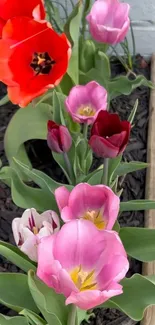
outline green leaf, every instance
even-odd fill
[[[64,325],[67,323],[68,315],[70,308],[69,306],[65,306],[65,299],[63,295],[57,294],[56,293],[53,289],[47,286],[36,277],[33,271],[30,271],[29,274],[28,281],[30,290],[33,298],[36,304],[48,323],[50,325]]]
[[[116,171],[119,166],[122,159],[122,155],[119,155],[118,157],[111,159],[109,159],[108,174],[108,180],[110,185],[111,183],[114,178],[114,176],[113,176],[115,171]]]
[[[8,243],[1,241],[0,242],[0,255],[1,255],[17,266],[24,271],[27,272],[31,269],[35,271],[36,269],[36,267],[34,263],[22,252],[16,247]]]
[[[25,165],[16,159],[14,159],[15,162],[25,175],[29,177],[28,178],[35,182],[38,186],[46,192],[47,192],[47,194],[51,196],[51,191],[54,195],[55,190],[63,184],[61,183],[59,183],[53,180],[53,179],[43,172],[39,170],[34,169]],[[64,184],[63,185],[66,187],[70,190],[72,189],[72,186]]]
[[[111,77],[110,61],[109,60],[108,56],[106,54],[99,50],[96,54],[95,57],[95,67],[98,71],[101,76],[102,76],[104,80],[108,82],[108,81]]]
[[[128,121],[132,124],[134,120],[138,107],[139,102],[138,99],[137,99],[131,112],[128,118]]]
[[[72,146],[68,153],[67,154],[68,158],[70,162],[70,166],[72,175],[72,180],[71,177],[69,174],[68,167],[65,161],[64,156],[63,154],[52,152],[53,156],[55,160],[59,165],[63,171],[69,182],[71,184],[75,183],[75,177],[73,169],[75,157],[75,146],[73,142],[72,141]]]
[[[116,221],[113,227],[113,230],[119,233],[121,228],[120,227],[119,223],[120,222]]]
[[[86,182],[90,184],[91,185],[97,185],[101,183],[101,180],[103,172],[103,165],[101,165],[98,169],[88,174],[83,180],[83,182]]]
[[[21,315],[25,316],[25,317],[30,325],[46,325],[46,321],[39,316],[33,312],[29,310],[25,309],[21,311],[20,314]]]
[[[150,165],[149,164],[141,162],[136,161],[130,162],[123,162],[118,165],[114,172],[113,177],[114,178],[118,176],[122,176],[132,172],[146,168]]]
[[[11,317],[5,316],[1,314],[0,315],[0,325],[29,325],[25,317],[19,316]]]
[[[120,204],[120,212],[127,211],[141,211],[146,210],[155,209],[155,201],[151,200],[130,200],[132,201],[122,202]]]
[[[1,99],[0,100],[0,106],[2,106],[8,103],[9,102],[9,98],[8,95],[6,95]]]
[[[50,105],[41,103],[35,107],[30,105],[24,109],[20,109],[15,113],[8,126],[5,135],[4,144],[5,148],[5,152],[8,160],[11,167],[15,167],[13,160],[13,156],[18,159],[26,165],[31,166],[31,164],[24,147],[24,143],[29,140],[34,139],[47,139],[47,121],[52,118],[52,109]]]
[[[82,14],[82,10],[83,6],[82,5],[82,0],[78,1],[77,5],[75,5],[73,10],[70,16],[69,17],[67,22],[64,27],[64,30],[72,45],[73,45],[71,58],[69,62],[69,65],[67,73],[72,79],[75,84],[78,84],[79,82],[79,39],[80,29]]]
[[[123,294],[120,295],[111,299],[104,304],[99,307],[101,308],[103,307],[108,308],[113,308],[118,309],[125,313],[127,315],[134,320],[138,321],[142,319],[146,308],[151,305],[155,305],[155,285],[150,281],[146,278],[138,274],[136,274],[132,277],[128,279],[126,277],[121,283],[123,286]]]
[[[73,133],[78,133],[79,134],[81,130],[81,125],[73,121],[70,115],[68,113],[67,118],[67,126],[70,132]]]
[[[80,84],[84,84],[84,85],[89,82],[94,80],[100,84],[100,85],[104,87],[108,90],[107,84],[107,80],[104,79],[101,75],[97,69],[93,68],[86,73],[80,72],[80,77],[79,75],[80,80]]]
[[[10,167],[3,167],[0,171],[0,179],[4,181],[6,183],[11,182],[11,193],[13,201],[16,205],[20,207],[25,209],[33,207],[37,210],[41,212],[45,211],[46,210],[56,210],[57,212],[57,207],[55,199],[53,194],[52,193],[48,194],[47,191],[37,188],[34,188],[25,184],[21,179],[15,170]]]
[[[27,282],[27,275],[22,274],[18,273],[19,274],[9,273],[0,273],[0,302],[4,305],[18,312],[19,312],[25,308],[31,310],[35,312],[39,312],[32,298]]]
[[[127,228],[121,228],[121,229],[119,234],[123,242],[125,249],[127,252],[127,254],[136,259],[145,262],[147,262],[155,260],[155,230],[153,229],[139,228],[133,228],[135,227],[130,228],[126,227]]]
[[[53,93],[53,110],[54,108],[53,115],[53,119],[56,123],[64,125],[66,125],[65,118],[64,119],[65,106],[65,102],[66,96],[64,94],[57,92],[54,90]]]
[[[80,54],[80,70],[84,72],[88,72],[93,66],[94,68],[95,60],[95,56],[96,48],[94,42],[91,40],[84,40],[82,43]]]
[[[112,79],[108,84],[108,90],[110,94],[110,99],[112,99],[122,94],[127,95],[129,95],[133,90],[142,85],[149,87],[153,89],[154,89],[154,86],[152,82],[147,80],[144,76],[140,75],[133,80],[129,80],[126,76],[122,76]]]

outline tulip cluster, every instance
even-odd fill
[[[38,262],[38,266],[37,273],[38,277],[57,292],[63,294],[66,298],[66,305],[70,304],[74,304],[80,308],[86,310],[94,307],[104,302],[114,296],[119,295],[123,292],[122,287],[119,283],[125,276],[129,267],[127,256],[122,243],[117,233],[112,229],[118,215],[120,200],[109,187],[103,185],[91,186],[88,184],[82,183],[75,186],[71,193],[64,187],[58,188],[55,192],[56,199],[60,212],[60,217],[65,223],[60,230],[60,223],[58,215],[53,211],[47,211],[39,215],[35,209],[29,209],[24,212],[21,219],[19,218],[14,219],[12,226],[15,240],[19,248],[29,256],[33,260]]]
[[[130,121],[121,121],[118,114],[109,113],[109,92],[103,86],[91,78],[86,78],[86,82],[78,85],[69,74],[68,66],[71,53],[71,45],[64,33],[58,34],[45,19],[45,10],[42,0],[34,0],[21,2],[21,0],[1,0],[0,7],[0,80],[8,86],[8,94],[11,101],[24,108],[34,99],[60,83],[64,75],[68,72],[66,80],[70,80],[72,86],[63,94],[62,82],[52,94],[51,104],[53,116],[47,121],[47,143],[55,159],[65,173],[69,184],[60,186],[46,175],[41,184],[41,176],[35,175],[39,180],[37,185],[43,184],[43,191],[47,184],[49,195],[54,197],[54,208],[49,205],[45,212],[30,208],[25,211],[21,218],[14,218],[12,228],[16,244],[21,251],[29,257],[37,267],[37,276],[49,287],[54,289],[56,293],[64,295],[66,305],[72,304],[86,310],[93,308],[105,302],[112,297],[122,294],[123,288],[120,282],[125,276],[129,268],[129,264],[126,252],[118,233],[114,231],[120,208],[120,200],[117,189],[112,183],[116,183],[117,179],[108,182],[109,175],[108,165],[110,160],[116,157],[120,158],[126,148],[130,137],[131,125]],[[118,0],[96,0],[86,18],[92,37],[95,41],[113,45],[123,41],[129,29],[129,5]],[[103,174],[98,182],[88,182],[95,175],[89,171],[91,166],[93,153],[97,156],[104,159]],[[55,106],[54,95],[59,99],[59,95],[61,95],[60,115],[55,113]],[[82,131],[77,134],[69,127],[69,123],[77,127]],[[74,320],[67,324],[76,325]],[[74,156],[72,161],[70,157],[74,151]],[[48,181],[52,184],[51,188]]]

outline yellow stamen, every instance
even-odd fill
[[[87,117],[91,116],[90,117],[95,115],[96,112],[94,108],[90,105],[85,105],[87,106],[82,105],[78,110],[78,112],[77,113],[82,116],[89,116]]]
[[[44,61],[45,63],[45,58],[40,58],[42,57],[38,56],[38,63],[36,64],[41,65]]]
[[[37,235],[38,233],[38,228],[37,227],[33,227],[33,231],[34,235]]]
[[[91,290],[93,290],[97,289],[97,283],[95,281],[95,277],[94,272],[95,274],[94,270],[90,272],[82,270],[82,267],[80,266],[78,267],[77,267],[72,271],[71,271],[70,275],[74,283],[80,291]]]
[[[103,219],[103,212],[99,210],[100,211],[95,211],[91,210],[93,211],[88,211],[83,215],[83,219],[88,220],[94,223],[97,228],[101,230],[105,229],[106,225],[106,223]]]

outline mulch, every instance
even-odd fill
[[[146,162],[147,137],[149,106],[149,90],[145,87],[139,87],[130,96],[120,96],[113,100],[111,104],[111,111],[118,112],[122,119],[127,119],[137,98],[139,99],[139,104],[138,109],[134,123],[134,128],[132,129],[130,142],[123,156],[124,161],[129,161],[133,160]],[[13,218],[21,216],[23,210],[15,206],[11,198],[10,190],[5,184],[1,183],[0,186],[0,239],[7,242],[14,244],[14,240],[12,234],[11,225]],[[56,163],[51,158],[51,156],[46,144],[46,141],[40,141],[32,141],[27,143],[28,152],[34,167],[42,170],[54,178],[65,181],[64,177]],[[125,201],[136,199],[143,199],[145,196],[145,181],[146,171],[142,170],[131,174],[128,174],[123,181],[123,186],[124,190],[121,199]],[[89,325],[135,325],[136,323],[131,320],[117,310],[101,309],[97,309],[95,312],[95,318],[91,318]],[[4,134],[9,121],[17,108],[10,103],[7,104],[7,105],[0,107],[0,158],[5,166],[8,163],[4,153],[3,142]],[[119,221],[122,226],[144,227],[144,212],[125,212],[121,214]],[[1,256],[0,257],[0,272],[19,272],[19,269]],[[141,66],[141,58],[139,58],[135,70],[136,74],[144,74],[149,80],[150,76],[150,68],[148,64],[144,64],[145,68]],[[131,258],[128,276],[138,272],[141,273],[141,263],[132,259]],[[113,76],[119,73],[124,73],[120,64],[115,62],[112,65]],[[0,305],[0,312],[8,315],[12,315],[15,313]],[[0,83],[0,96],[3,97],[6,92],[6,89],[4,85]]]

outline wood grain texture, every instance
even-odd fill
[[[151,90],[150,96],[149,115],[148,137],[147,148],[147,162],[150,164],[147,170],[146,181],[145,195],[146,199],[151,199],[155,200],[155,90]],[[144,318],[141,323],[141,325],[155,325],[155,306],[152,306],[147,309],[145,313]],[[150,210],[145,213],[145,227],[148,228],[154,228],[155,230],[155,210]],[[154,262],[144,263],[143,266],[143,275],[151,275],[155,274],[155,260]],[[155,85],[155,54],[153,54],[151,62],[151,80]]]

